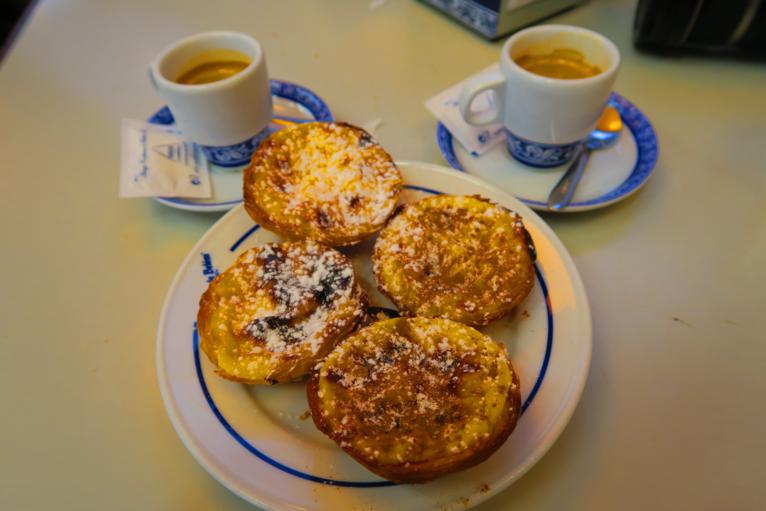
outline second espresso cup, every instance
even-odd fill
[[[150,64],[149,73],[150,81],[160,96],[166,101],[175,120],[186,138],[200,145],[208,159],[219,166],[232,167],[246,164],[259,144],[269,133],[268,127],[272,117],[272,97],[264,53],[259,43],[253,38],[245,34],[226,31],[215,31],[194,35],[173,44],[167,48]],[[181,78],[206,65],[213,69],[217,64],[241,61],[241,70],[224,78],[190,84]]]
[[[542,25],[520,31],[507,40],[501,52],[499,72],[493,76],[470,82],[462,89],[459,105],[462,116],[471,125],[502,123],[507,131],[509,153],[518,160],[531,166],[544,168],[562,165],[571,159],[577,147],[595,127],[612,90],[620,64],[619,51],[613,43],[603,36],[587,29],[563,25]],[[597,74],[583,78],[567,79],[547,77],[524,69],[515,61],[524,56],[548,55],[557,50],[574,50],[584,57],[584,61],[600,70]],[[494,91],[494,100],[490,109],[478,112],[473,111],[471,106],[476,96],[486,91]]]

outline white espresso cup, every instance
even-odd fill
[[[512,156],[526,164],[537,167],[554,167],[567,162],[573,155],[578,145],[594,128],[609,98],[620,64],[620,56],[617,47],[605,37],[587,29],[563,25],[541,25],[519,31],[507,40],[502,49],[498,74],[467,83],[461,93],[459,105],[462,116],[471,125],[502,123],[506,129],[508,137],[508,148]],[[550,78],[530,72],[519,66],[514,60],[524,55],[545,55],[560,49],[576,50],[582,54],[586,62],[599,68],[601,72],[593,76],[574,79]],[[472,110],[471,106],[476,96],[485,91],[494,91],[494,100],[490,109],[477,112]]]
[[[160,53],[150,65],[149,72],[150,81],[161,98],[166,102],[175,121],[188,139],[200,145],[209,160],[218,165],[231,167],[246,164],[259,144],[269,133],[269,126],[272,116],[272,97],[264,53],[259,43],[253,38],[245,34],[227,31],[214,31],[194,35],[172,44]],[[190,85],[178,83],[178,78],[191,69],[204,63],[223,59],[240,60],[243,53],[250,62],[243,70],[224,79],[208,83]]]

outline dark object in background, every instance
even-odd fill
[[[748,56],[766,56],[766,0],[640,0],[636,12],[634,23],[634,42],[637,47],[650,51],[667,53],[698,52],[729,54]]]
[[[495,40],[521,28],[535,23],[582,2],[584,0],[421,0],[460,22],[488,39]]]
[[[12,44],[16,36],[20,30],[25,18],[31,10],[34,4],[31,0],[0,0],[0,61]]]

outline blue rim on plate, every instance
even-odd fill
[[[326,478],[299,470],[283,463],[263,452],[241,435],[224,416],[214,400],[208,388],[203,371],[199,347],[199,339],[195,321],[192,338],[192,347],[196,376],[202,392],[208,405],[216,418],[224,428],[242,447],[262,461],[279,470],[298,478],[322,484],[334,486],[360,488],[377,488],[397,485],[397,483],[385,480],[367,481],[350,481]],[[547,283],[539,267],[536,263],[534,267],[536,278],[542,291],[546,308],[546,347],[537,377],[531,390],[521,407],[520,414],[523,415],[533,401],[545,378],[550,361],[553,345],[553,312]],[[260,224],[256,224],[241,235],[231,246],[229,251],[234,252],[246,239],[260,228]],[[208,258],[202,268],[202,273],[208,280],[219,273]],[[407,189],[412,189],[435,195],[441,194],[441,192],[428,188],[406,184]]]
[[[334,118],[327,104],[314,92],[300,85],[281,80],[270,79],[271,94],[295,102],[307,109],[316,121],[327,122],[333,122]],[[242,199],[218,202],[200,202],[180,197],[158,197],[157,200],[170,205],[191,206],[199,210],[210,209],[220,210],[221,207],[227,207],[236,205],[242,202]],[[164,106],[147,119],[150,124],[171,125],[176,122],[168,106]]]
[[[608,104],[618,111],[624,123],[630,130],[635,140],[637,148],[637,158],[634,168],[625,181],[616,188],[598,197],[589,200],[571,203],[568,209],[589,209],[610,204],[627,196],[639,189],[646,181],[654,169],[658,156],[658,141],[654,130],[648,118],[632,103],[616,92],[612,92]],[[452,134],[440,121],[437,125],[437,139],[438,145],[444,157],[450,166],[462,172],[466,172],[455,153]],[[534,208],[547,210],[547,202],[534,200],[513,194],[517,199]]]

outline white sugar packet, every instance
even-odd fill
[[[458,101],[462,88],[467,81],[480,77],[499,74],[499,64],[496,63],[456,84],[427,100],[425,105],[462,145],[474,156],[482,154],[505,139],[502,123],[479,126],[472,126],[465,122],[459,110]],[[493,97],[488,91],[476,97],[474,101],[472,108],[478,111],[487,109],[492,106]]]
[[[124,118],[121,124],[121,159],[119,196],[124,198],[137,197],[152,197],[156,196],[169,197],[205,198],[212,196],[207,161],[199,146],[186,140],[175,126],[158,125]]]

